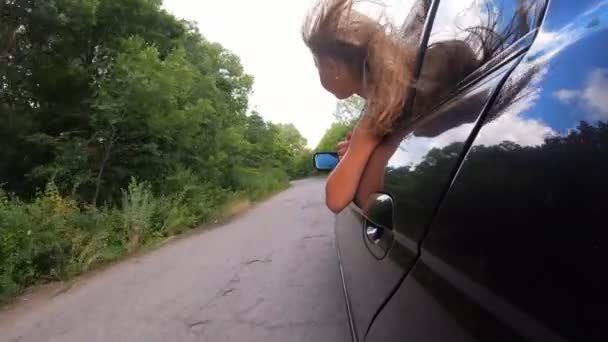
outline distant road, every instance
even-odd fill
[[[225,226],[177,241],[147,255],[126,261],[85,279],[63,294],[31,304],[25,310],[18,305],[14,311],[0,311],[0,341],[23,342],[93,342],[130,342],[139,341],[154,342],[189,341],[222,342],[226,341],[245,342],[337,342],[348,341],[348,328],[334,242],[333,217],[323,204],[323,180],[311,179],[295,182],[290,189],[263,203]]]

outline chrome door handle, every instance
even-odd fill
[[[375,226],[368,223],[367,225],[366,232],[366,236],[371,243],[376,244],[376,245],[380,243],[383,231],[383,229]]]
[[[383,193],[374,193],[369,198],[364,208],[363,213],[365,220],[363,228],[363,233],[366,246],[372,255],[379,260],[387,256],[393,242],[393,218],[394,204],[391,196]]]

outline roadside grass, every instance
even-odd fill
[[[114,207],[95,207],[75,201],[62,195],[52,183],[32,201],[24,202],[0,190],[0,305],[10,304],[29,289],[64,281],[69,289],[69,281],[82,275],[101,269],[125,258],[154,250],[179,237],[184,237],[217,227],[248,210],[254,205],[290,187],[288,178],[275,174],[264,176],[270,179],[257,179],[242,186],[246,190],[227,192],[202,185],[187,187],[179,193],[161,196],[155,195],[147,184],[133,180],[124,191],[121,204]],[[249,171],[244,177],[260,177],[259,173],[254,175]]]

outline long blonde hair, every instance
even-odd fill
[[[399,32],[389,23],[383,24],[352,9],[354,0],[319,0],[307,16],[302,29],[303,40],[314,54],[331,56],[346,62],[368,87],[368,97],[365,115],[373,121],[377,135],[386,135],[402,124],[408,125],[425,115],[462,80],[483,64],[490,66],[503,60],[495,58],[529,32],[532,27],[532,20],[541,14],[546,1],[516,0],[516,11],[503,19],[491,0],[484,0],[486,9],[478,25],[461,29],[467,34],[465,39],[454,39],[437,42],[428,47],[416,84],[412,84],[412,68],[415,61],[416,46],[406,46],[415,42],[422,26],[407,26],[418,16],[424,16],[430,0],[417,0],[415,11],[410,13],[404,27]],[[514,88],[507,92],[508,98],[497,100],[497,116],[514,102],[530,81],[531,76],[521,79]],[[417,92],[413,107],[403,114],[405,101],[412,92],[407,91],[415,86]]]
[[[330,56],[347,63],[354,75],[360,77],[366,88],[367,96],[366,109],[364,115],[371,119],[376,135],[383,136],[391,132],[401,118],[411,79],[411,73],[415,58],[415,47],[407,47],[390,23],[381,23],[353,9],[353,0],[319,0],[306,17],[302,29],[302,38],[313,54]]]

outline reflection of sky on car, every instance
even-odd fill
[[[542,116],[545,123],[560,133],[564,133],[573,128],[583,119],[593,123],[599,120],[608,120],[608,54],[604,47],[606,45],[605,38],[596,33],[608,27],[608,1],[602,1],[571,22],[566,24],[561,28],[553,31],[545,30],[539,35],[539,42],[527,56],[527,64],[540,63],[554,59],[558,54],[560,58],[547,64],[546,79],[547,88],[543,89],[538,101],[548,111]],[[565,50],[569,45],[580,44],[576,49]],[[523,118],[542,113],[529,113],[522,114]],[[573,2],[571,6],[579,6]],[[588,65],[588,61],[592,61],[592,65]],[[552,81],[552,77],[560,77]],[[585,116],[576,115],[581,113]],[[559,88],[550,88],[554,86]]]
[[[468,27],[479,24],[481,18],[480,14],[483,9],[483,1],[475,0],[461,0],[457,1],[448,1],[441,3],[437,12],[430,42],[442,39],[456,38],[462,35],[462,31],[457,27]],[[383,1],[364,1],[356,3],[355,8],[372,17],[383,17],[396,24],[402,24],[415,5],[420,6],[425,0],[385,0]],[[501,0],[504,2],[511,3],[519,0]]]
[[[485,1],[475,0],[462,0],[458,1],[450,1],[442,2],[439,7],[434,22],[433,30],[430,39],[430,43],[447,39],[462,38],[466,37],[466,33],[463,29],[477,26],[483,24],[482,21],[486,16],[489,8],[496,16],[500,16],[502,20],[499,21],[499,29],[504,28],[512,19],[518,4],[522,0],[489,0]],[[535,2],[529,10],[528,17],[532,18],[536,17],[541,8],[541,2]]]
[[[581,2],[561,1],[557,10],[557,19],[552,18],[539,35],[527,57],[512,76],[516,77],[533,67],[541,67],[524,92],[528,95],[508,108],[506,112],[497,119],[484,127],[475,143],[479,145],[495,145],[507,140],[523,146],[534,146],[543,144],[546,137],[558,134],[562,135],[574,128],[583,120],[593,123],[608,120],[608,52],[605,48],[606,44],[597,32],[606,29],[608,25],[608,1],[596,2],[581,15],[573,19],[566,14],[580,10]],[[401,167],[409,164],[414,167],[423,160],[424,156],[433,148],[442,148],[455,142],[464,141],[471,130],[471,124],[466,124],[447,131],[435,138],[421,138],[411,136],[405,140],[389,162],[389,166]],[[534,111],[537,104],[541,104],[544,112],[540,113]],[[582,44],[575,50],[565,48],[574,44]],[[540,82],[548,86],[544,89],[540,88]],[[589,60],[596,64],[589,67]],[[562,25],[555,25],[556,20]]]
[[[401,23],[405,18],[413,6],[418,0],[385,0],[383,1],[369,1],[355,2],[355,9],[364,13],[374,18],[383,17],[389,19],[393,23]]]

